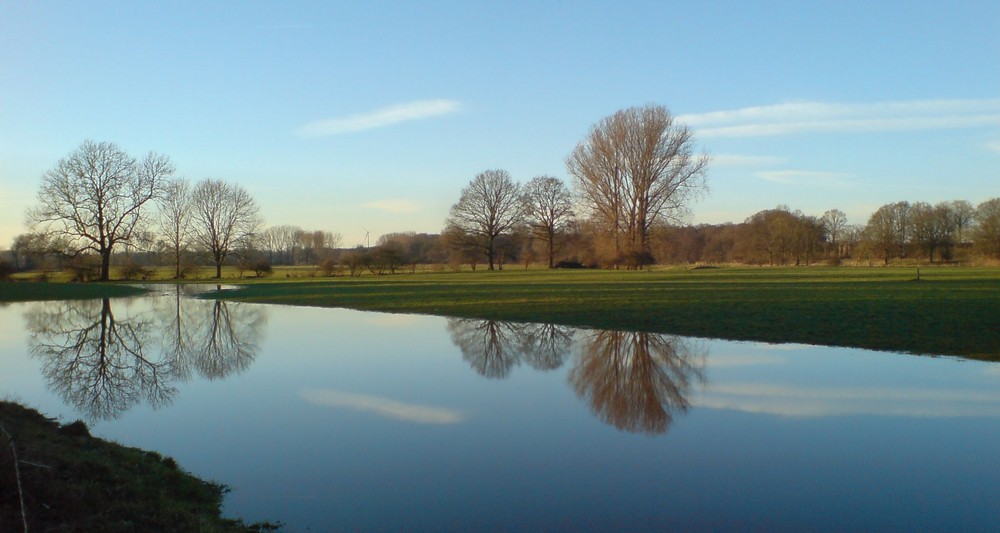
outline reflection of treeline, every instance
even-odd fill
[[[208,379],[218,379],[244,371],[255,360],[266,315],[260,306],[185,298],[179,286],[171,297],[157,299],[153,310],[135,313],[115,314],[114,305],[132,307],[123,302],[109,299],[53,302],[34,307],[26,313],[30,352],[42,361],[42,371],[51,389],[92,420],[115,418],[142,401],[154,407],[171,403],[177,392],[176,384],[190,379],[195,372]]]
[[[707,353],[696,341],[679,337],[652,333],[615,331],[582,331],[551,324],[530,324],[470,319],[449,319],[448,328],[453,341],[460,349],[464,358],[477,373],[490,378],[506,378],[515,366],[524,363],[538,370],[556,369],[571,357],[575,345],[579,350],[567,377],[571,386],[601,420],[625,431],[657,434],[666,432],[676,413],[686,411],[690,404],[688,398],[694,386],[705,381],[703,370]]]

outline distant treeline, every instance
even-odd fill
[[[740,223],[656,226],[650,233],[649,252],[642,257],[624,257],[616,253],[608,232],[590,220],[574,220],[553,237],[555,267],[570,268],[633,267],[651,264],[697,264],[807,265],[819,263],[887,264],[900,259],[932,263],[1000,259],[1000,197],[975,205],[963,200],[935,204],[899,202],[883,205],[871,215],[865,225],[848,224],[844,212],[834,209],[814,217],[783,206],[761,211]],[[251,244],[232,253],[231,260],[237,268],[260,275],[267,274],[272,266],[314,266],[323,275],[387,274],[416,269],[416,265],[441,265],[445,268],[483,268],[487,259],[483,249],[467,245],[467,239],[445,232],[438,234],[403,232],[382,235],[374,245],[342,249],[339,235],[330,231],[306,230],[293,226],[273,226],[263,231]],[[0,256],[5,275],[21,270],[72,269],[80,280],[96,278],[96,258],[57,253],[43,234],[18,235],[11,249]],[[500,269],[547,264],[548,242],[538,239],[530,226],[522,225],[496,238],[494,259]],[[123,277],[141,277],[148,267],[174,265],[170,248],[154,246],[146,250],[131,249],[115,254],[114,261]],[[183,249],[182,272],[214,263],[193,246]]]

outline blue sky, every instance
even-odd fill
[[[851,223],[862,223],[884,202],[966,199],[976,203],[1000,195],[1000,2],[977,2],[243,2],[0,2],[0,249],[24,230],[24,210],[34,204],[41,175],[87,139],[114,142],[137,156],[151,150],[167,154],[187,179],[217,178],[242,184],[259,200],[267,225],[292,224],[342,233],[345,246],[391,231],[438,231],[463,186],[483,169],[505,168],[521,183],[544,173],[567,179],[564,159],[595,122],[619,109],[651,103],[664,105],[695,130],[698,146],[715,157],[708,176],[710,195],[692,205],[691,223],[737,221],[780,204],[817,216],[834,207],[847,212]]]

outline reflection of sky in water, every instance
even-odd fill
[[[199,325],[188,337],[205,340],[212,317],[230,317],[237,326],[223,331],[253,350],[244,365],[199,366],[197,357],[170,384],[178,389],[168,405],[155,409],[142,400],[115,417],[93,423],[94,434],[174,456],[188,471],[233,486],[227,509],[246,518],[282,520],[293,530],[364,529],[821,529],[984,529],[1000,512],[1000,503],[990,496],[1000,480],[994,444],[1000,441],[1000,366],[972,361],[792,345],[769,345],[557,330],[521,325],[486,325],[434,317],[229,304],[224,314],[208,300],[185,304],[185,319]],[[47,383],[40,356],[29,356],[25,316],[47,305],[34,303],[0,307],[0,392],[67,420],[83,416]],[[157,299],[112,300],[116,319],[156,322],[144,333],[159,338],[177,303],[165,289]]]

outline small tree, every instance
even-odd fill
[[[553,269],[556,244],[556,238],[571,222],[574,215],[570,192],[563,182],[551,176],[539,176],[531,180],[523,189],[523,210],[534,236],[545,244],[547,251],[548,267]]]
[[[187,180],[179,180],[167,182],[162,196],[159,201],[160,209],[158,221],[159,230],[170,252],[175,271],[174,278],[180,278],[182,274],[182,257],[191,235],[192,217],[191,209],[192,203],[192,194],[190,185]]]
[[[1000,258],[1000,198],[994,198],[979,204],[976,210],[976,217],[977,225],[975,233],[975,242],[981,251],[990,256]]]
[[[842,211],[838,209],[832,209],[825,212],[821,219],[822,227],[828,237],[832,249],[835,255],[834,259],[838,259],[842,256],[841,247],[847,222],[846,214]]]

